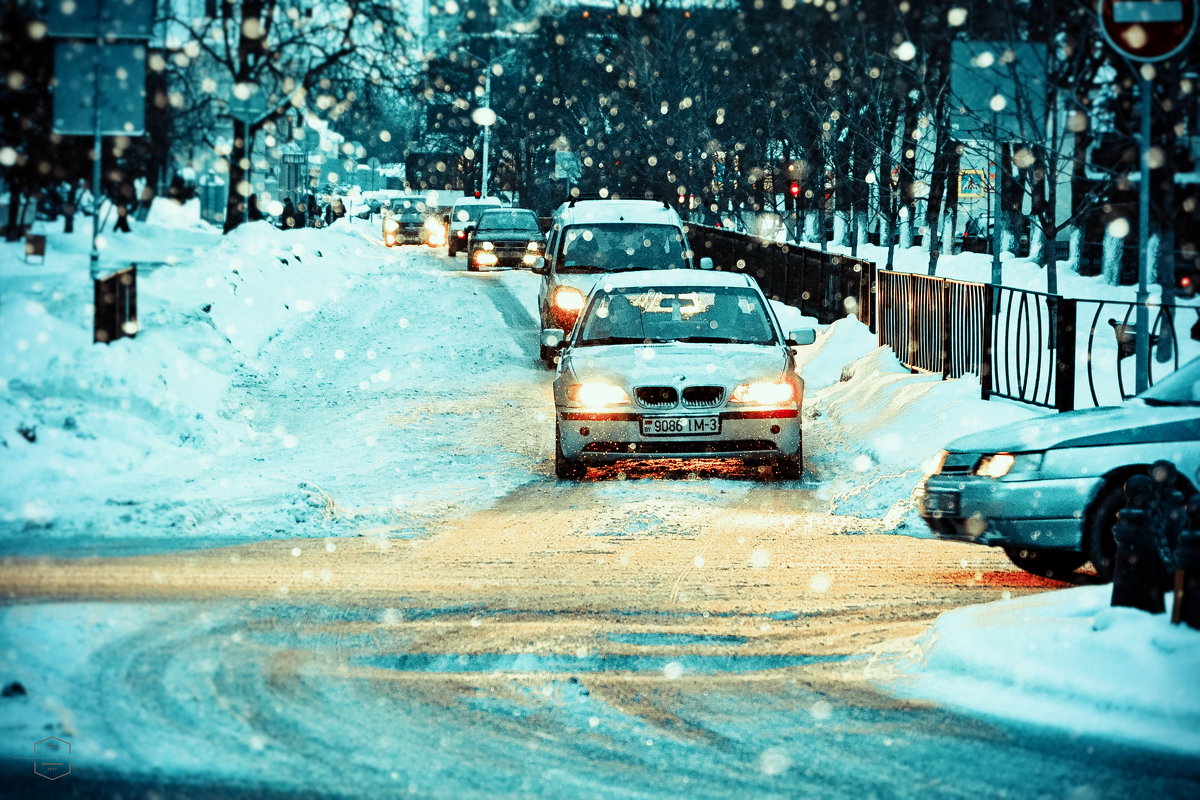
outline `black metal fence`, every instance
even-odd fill
[[[800,309],[804,314],[816,317],[820,324],[828,324],[851,313],[875,330],[875,265],[867,261],[759,238],[729,230],[688,224],[689,245],[697,258],[711,257],[717,270],[751,273],[769,297]]]
[[[1133,395],[1136,383],[1133,335],[1137,304],[1126,301],[1074,299],[1033,291],[883,271],[878,273],[879,341],[890,346],[909,369],[941,374],[946,379],[974,373],[980,377],[982,398],[998,397],[1060,410],[1117,403]],[[1151,307],[1151,354],[1146,377],[1149,385],[1176,370],[1181,363],[1200,354],[1200,308],[1172,304]]]
[[[825,325],[854,312],[908,368],[949,378],[979,375],[982,398],[997,397],[1060,410],[1117,403],[1132,396],[1136,383],[1133,335],[1137,304],[1127,301],[1076,299],[1016,288],[880,270],[872,262],[766,240],[725,229],[688,225],[689,242],[697,258],[711,256],[717,269],[750,273],[771,298],[795,306]],[[1200,353],[1200,305],[1169,304],[1150,307],[1152,352],[1145,379],[1151,385]]]

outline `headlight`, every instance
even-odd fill
[[[498,257],[494,253],[482,251],[476,251],[473,255],[473,260],[476,265],[483,266],[494,266],[498,264]]]
[[[730,397],[730,402],[737,403],[746,403],[762,405],[778,405],[792,403],[796,398],[795,388],[792,383],[785,381],[779,382],[758,382],[743,384],[736,387]]]
[[[561,310],[568,311],[579,311],[583,308],[584,302],[584,297],[581,291],[575,288],[567,286],[560,286],[553,292],[553,304]]]
[[[536,241],[530,241],[527,245],[527,250],[532,251],[537,251],[541,250],[542,244]]]
[[[992,478],[1001,478],[1009,475],[1033,473],[1040,470],[1044,453],[1020,453],[1019,454],[1005,453],[985,454],[980,460],[974,471],[977,476]]]
[[[628,393],[620,387],[604,382],[588,382],[580,384],[575,384],[568,389],[568,399],[588,407],[604,407],[629,404],[630,400]]]
[[[484,241],[479,243],[478,247],[483,250],[489,251],[494,249],[494,244],[489,241]]]

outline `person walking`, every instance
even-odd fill
[[[285,197],[281,219],[281,223],[280,227],[285,230],[291,229],[296,226],[296,213],[295,208],[290,197]]]

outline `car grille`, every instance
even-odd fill
[[[635,388],[635,395],[642,406],[659,409],[674,407],[678,402],[678,394],[676,388],[669,386],[647,386]]]
[[[682,394],[683,406],[691,408],[710,408],[718,406],[722,403],[725,389],[721,386],[690,386],[683,389]]]
[[[949,452],[941,469],[940,474],[947,475],[964,475],[973,473],[976,466],[981,458],[981,454],[977,453],[961,453]]]

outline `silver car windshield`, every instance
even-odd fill
[[[697,287],[649,288],[639,287],[599,293],[593,299],[582,325],[578,346],[672,342],[776,344],[777,338],[760,295],[749,289],[725,287]]]
[[[577,272],[610,272],[641,269],[679,268],[688,266],[685,251],[685,244],[682,232],[674,226],[631,223],[612,223],[589,225],[573,225],[564,231],[559,271],[566,273]]]
[[[1152,405],[1200,405],[1200,359],[1195,359],[1182,367],[1142,393],[1139,398]]]

